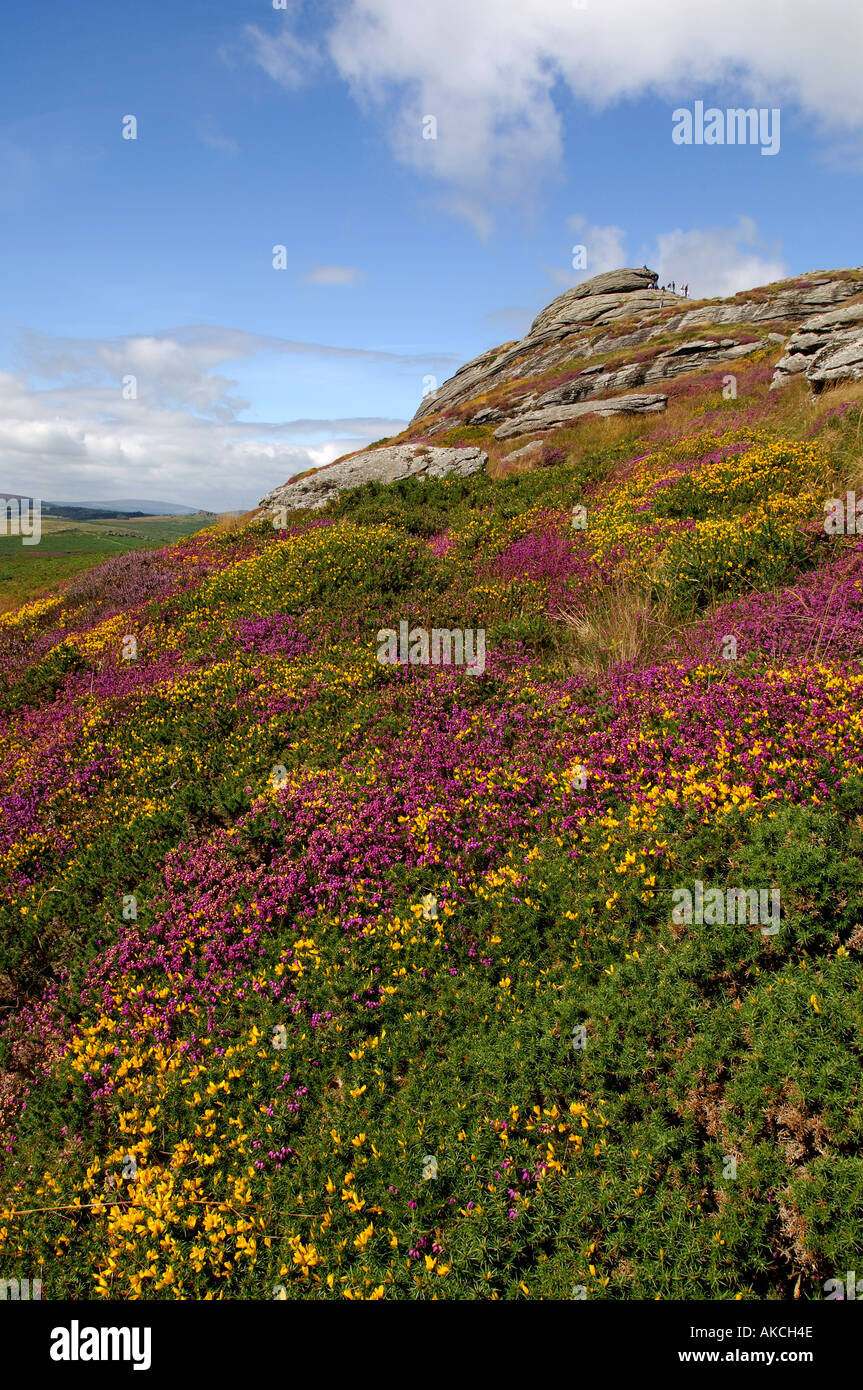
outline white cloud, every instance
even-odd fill
[[[763,245],[755,222],[751,217],[740,215],[735,225],[672,230],[659,233],[653,245],[643,247],[633,264],[645,264],[657,271],[660,283],[689,284],[690,297],[726,297],[743,290],[785,278],[789,268],[780,255],[780,247]],[[563,291],[586,279],[627,264],[627,233],[618,226],[592,225],[583,215],[577,214],[567,220],[567,232],[577,239],[573,244],[586,246],[588,266],[583,270],[545,267],[551,282]]]
[[[21,359],[30,374],[47,379],[60,375],[97,382],[107,376],[118,381],[126,374],[141,374],[137,393],[150,389],[162,400],[168,397],[174,403],[198,406],[211,400],[234,411],[247,408],[245,402],[232,402],[229,391],[236,383],[209,373],[224,362],[244,360],[266,352],[294,356],[314,356],[328,360],[423,368],[430,362],[453,366],[461,359],[438,352],[410,354],[291,340],[213,325],[191,325],[146,335],[128,335],[114,339],[58,338],[35,332],[26,333],[21,339]]]
[[[325,265],[313,268],[300,277],[300,283],[306,284],[336,286],[351,285],[363,282],[366,278],[366,273],[359,269],[351,267],[332,265]]]
[[[234,138],[223,135],[218,129],[215,123],[211,118],[199,120],[196,125],[196,132],[203,143],[218,152],[235,156],[239,151],[239,144]]]
[[[0,372],[0,474],[7,489],[44,498],[91,498],[121,494],[153,497],[216,509],[253,506],[264,493],[301,470],[326,463],[373,440],[400,432],[407,420],[382,418],[300,419],[265,422],[238,419],[248,404],[237,392],[237,382],[217,369],[224,365],[268,353],[417,371],[418,404],[420,372],[451,369],[459,359],[438,353],[412,355],[295,342],[214,326],[194,326],[163,333],[133,335],[120,339],[53,339],[35,332],[22,339],[20,373]],[[136,398],[124,399],[123,382],[135,376]]]
[[[670,231],[659,235],[652,258],[647,261],[659,274],[660,283],[675,282],[676,287],[687,283],[691,297],[726,297],[748,288],[785,278],[789,269],[776,250],[760,247],[757,226],[750,217],[740,216],[735,226]]]
[[[335,438],[341,422],[317,422],[321,429],[328,424],[332,436],[312,446],[290,443],[291,426],[238,422],[221,424],[180,411],[148,410],[135,401],[113,406],[112,415],[92,413],[93,398],[77,403],[73,392],[63,399],[58,393],[28,393],[16,382],[17,396],[0,390],[0,463],[7,488],[48,500],[107,497],[130,493],[215,509],[249,508],[273,487],[305,469],[327,463],[378,438],[399,432],[407,421],[373,419],[342,422],[350,432]]]
[[[322,56],[315,45],[298,38],[285,26],[276,36],[264,34],[256,25],[246,25],[243,30],[243,37],[250,57],[261,65],[271,78],[292,90],[296,90],[309,82],[322,61]]]
[[[493,205],[525,197],[558,167],[562,151],[562,125],[558,102],[560,85],[597,108],[651,94],[669,100],[670,108],[702,97],[708,84],[725,90],[731,105],[747,99],[761,105],[794,104],[834,138],[863,127],[863,87],[859,75],[859,55],[863,46],[863,8],[843,0],[821,0],[815,13],[810,0],[753,5],[752,0],[724,0],[720,6],[679,0],[589,0],[584,10],[562,0],[435,0],[435,4],[409,4],[402,0],[344,0],[320,44],[360,105],[380,114],[394,151],[405,163],[438,179],[449,189],[454,206],[483,230]],[[274,36],[252,28],[252,56],[277,80],[294,87],[307,77],[319,54],[293,33],[302,11],[297,5]],[[429,114],[437,119],[437,140],[422,139],[422,119]]]
[[[626,264],[626,232],[613,224],[606,226],[591,224],[583,214],[573,214],[567,221],[567,234],[572,237],[572,260],[576,263],[576,252],[583,247],[585,252],[585,267],[577,269],[574,265],[567,269],[547,268],[547,272],[553,284],[562,289],[570,288],[584,280]]]
[[[579,278],[593,276],[617,268],[625,263],[625,243],[626,233],[620,227],[612,225],[605,226],[592,224],[582,214],[575,214],[568,221],[568,229],[578,240],[575,245],[584,245],[587,253],[587,269],[581,272],[576,272]]]

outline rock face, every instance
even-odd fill
[[[545,308],[534,321],[530,328],[529,337],[567,325],[588,323],[609,318],[623,305],[627,305],[627,296],[637,292],[647,296],[641,302],[646,307],[652,307],[663,296],[650,288],[657,274],[645,267],[641,269],[626,268],[601,274],[565,292]]]
[[[524,339],[487,352],[462,367],[436,391],[423,399],[411,423],[428,420],[427,435],[448,429],[453,420],[435,418],[520,379],[542,376],[584,358],[647,348],[647,360],[605,368],[603,364],[582,368],[580,383],[567,382],[570,403],[627,390],[746,356],[759,347],[758,334],[781,325],[783,342],[805,319],[833,309],[863,291],[861,272],[818,272],[723,301],[693,302],[678,295],[648,288],[654,271],[628,268],[589,279],[555,299],[534,321]],[[468,416],[470,424],[502,423],[522,410],[536,408],[540,398],[525,393],[520,401],[515,394],[503,405],[482,406]],[[650,355],[650,345],[657,339],[692,333],[700,328],[702,336]],[[739,325],[741,332],[714,339],[703,336],[704,326]],[[742,341],[745,329],[750,342]]]
[[[412,423],[470,399],[482,390],[488,390],[511,379],[540,374],[573,357],[589,355],[594,351],[573,335],[616,321],[635,318],[650,322],[659,317],[661,305],[686,304],[684,297],[647,288],[656,275],[652,270],[627,268],[595,277],[565,292],[542,311],[523,340],[494,349],[466,364],[438,389],[424,398],[414,416]],[[428,434],[447,427],[446,422],[431,426]]]
[[[859,298],[840,307],[807,319],[786,343],[786,354],[777,364],[771,385],[773,389],[802,374],[817,392],[832,382],[863,379],[863,299]]]
[[[569,381],[537,397],[530,395],[515,408],[516,413],[529,409],[543,409],[554,405],[571,404],[658,381],[667,380],[688,372],[705,370],[749,354],[757,344],[751,341],[741,343],[729,338],[718,341],[691,340],[671,348],[648,361],[630,363],[611,371],[603,371],[601,366],[588,367]],[[472,417],[473,422],[480,423],[493,418],[504,419],[504,412],[487,410]]]
[[[390,483],[418,475],[437,478],[451,474],[467,476],[482,469],[487,461],[487,454],[476,448],[438,448],[416,444],[404,444],[378,448],[355,454],[296,481],[287,483],[273,490],[259,504],[260,508],[284,507],[288,509],[319,509],[344,490],[358,486],[368,481]]]
[[[634,394],[598,401],[591,401],[578,404],[552,406],[548,408],[526,412],[515,419],[507,421],[494,432],[496,439],[506,439],[516,435],[555,428],[569,423],[588,414],[603,416],[622,413],[641,414],[664,410],[667,404],[667,396],[660,394]]]
[[[554,430],[589,415],[648,414],[665,410],[673,379],[691,374],[697,391],[699,373],[751,360],[776,362],[772,386],[803,378],[817,391],[835,382],[863,379],[863,268],[814,272],[725,299],[697,302],[653,287],[655,271],[629,267],[593,277],[559,295],[534,320],[525,338],[483,352],[422,400],[406,433],[409,441],[357,453],[272,491],[260,507],[320,508],[343,490],[371,480],[390,482],[414,476],[468,475],[484,468],[488,456],[476,447],[440,448],[426,441],[455,427],[492,431],[497,442]],[[541,440],[506,455],[506,460],[542,453]]]
[[[528,443],[503,456],[502,461],[505,463],[510,463],[515,460],[532,457],[542,452],[544,445],[539,439]]]

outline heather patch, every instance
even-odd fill
[[[205,534],[3,620],[0,944],[0,1254],[9,1267],[46,1265],[54,1298],[572,1298],[753,1298],[820,1297],[825,1279],[863,1259],[863,1248],[841,1213],[860,1181],[857,1046],[863,892],[860,543],[815,538],[841,420],[816,439],[789,441],[750,427],[566,460],[499,483],[485,477],[357,488],[318,516]],[[410,629],[484,632],[483,670],[377,660],[377,633]],[[767,931],[747,913],[674,913],[705,890],[774,903]]]

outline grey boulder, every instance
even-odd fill
[[[781,387],[787,381],[802,376],[817,392],[826,385],[845,380],[863,379],[863,298],[854,302],[813,316],[805,321],[786,343],[786,355],[777,363],[770,389]]]
[[[441,478],[451,475],[464,477],[480,471],[486,464],[488,455],[480,449],[469,447],[453,447],[443,448],[418,444],[404,444],[376,448],[349,456],[296,481],[286,483],[267,494],[259,504],[260,508],[267,509],[279,506],[288,509],[318,509],[344,491],[370,481],[389,483],[415,476]]]
[[[541,410],[531,411],[507,421],[494,432],[496,439],[504,439],[531,432],[550,429],[569,424],[586,415],[594,414],[603,417],[621,413],[642,414],[664,410],[667,404],[667,396],[663,394],[635,393],[629,395],[594,401],[587,401],[575,404],[554,406]]]

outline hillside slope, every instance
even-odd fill
[[[567,292],[538,317],[528,336],[456,372],[392,442],[384,482],[369,449],[354,457],[367,472],[278,488],[246,523],[219,525],[160,551],[120,556],[55,595],[0,618],[3,884],[0,902],[0,1261],[7,1278],[43,1272],[46,1298],[822,1299],[826,1281],[863,1264],[860,1057],[863,926],[863,550],[845,494],[863,487],[858,339],[863,272],[823,272],[710,305],[658,298],[636,270]],[[564,413],[632,394],[663,396],[662,408]]]

